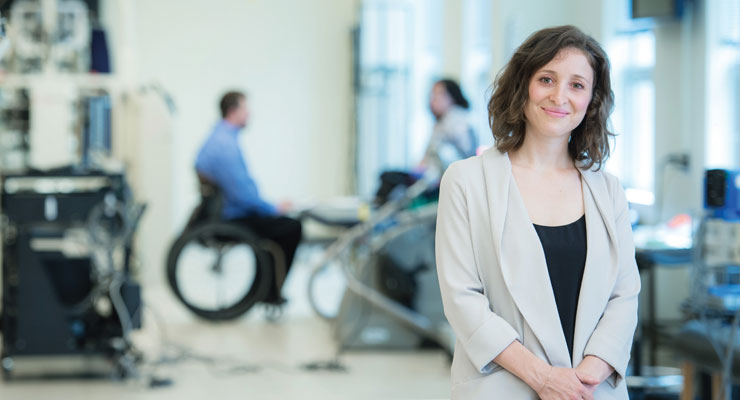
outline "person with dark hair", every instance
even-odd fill
[[[247,125],[249,118],[246,94],[236,91],[226,92],[220,102],[222,120],[217,123],[198,153],[195,165],[199,177],[218,187],[223,192],[223,201],[222,218],[226,220],[234,220],[244,224],[259,236],[273,241],[280,247],[285,257],[286,278],[302,235],[302,227],[300,221],[282,215],[291,207],[287,203],[276,206],[263,199],[250,172],[240,146],[238,135]],[[270,304],[279,305],[285,302],[280,292],[284,279],[279,283],[273,278],[273,286],[264,302]]]
[[[383,205],[398,187],[409,187],[424,175],[437,180],[451,163],[475,155],[478,142],[477,137],[469,120],[468,112],[469,104],[460,87],[453,79],[443,79],[438,81],[433,85],[430,96],[429,107],[435,119],[434,127],[422,160],[417,165],[413,171],[386,171],[381,174],[381,185],[376,194],[374,204]],[[435,187],[425,192],[425,197],[436,199],[437,191]]]
[[[573,26],[560,26],[536,31],[520,46],[496,79],[488,110],[495,146],[478,156],[452,164],[446,171],[441,182],[436,238],[436,260],[445,313],[457,337],[452,368],[452,399],[628,399],[625,376],[636,324],[640,284],[625,193],[617,179],[601,169],[608,156],[610,132],[606,124],[614,102],[609,75],[609,63],[606,53],[594,39]]]
[[[233,110],[239,110],[242,104],[241,103],[246,101],[246,96],[244,93],[237,91],[229,91],[223,95],[219,103],[220,112],[223,119],[226,119]],[[246,124],[246,119],[243,123],[240,119],[237,123],[241,123]]]
[[[429,107],[436,120],[431,137],[429,141],[423,158],[420,164],[420,169],[429,170],[440,175],[452,162],[475,155],[477,144],[477,139],[469,119],[468,112],[469,104],[460,87],[456,82],[450,79],[441,79],[434,84],[431,91]]]

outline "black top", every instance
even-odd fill
[[[571,358],[573,354],[573,341],[578,300],[585,265],[587,248],[585,215],[576,221],[568,225],[551,227],[547,226],[534,225],[543,247],[547,265],[561,323]]]

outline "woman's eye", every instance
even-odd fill
[[[548,77],[543,77],[539,79],[541,80],[540,81],[547,84],[552,83],[552,79]]]
[[[574,83],[573,86],[574,88],[579,89],[583,89],[586,87],[583,84],[579,83]]]

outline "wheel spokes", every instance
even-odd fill
[[[235,306],[247,296],[255,282],[257,263],[256,256],[248,245],[232,245],[210,246],[203,242],[192,241],[184,246],[177,259],[177,264],[175,274],[175,281],[181,296],[188,305],[207,312],[227,310]]]

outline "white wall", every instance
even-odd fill
[[[569,3],[574,0],[562,1],[518,0],[519,1],[498,0],[494,3],[493,12],[493,41],[492,78],[506,64],[516,48],[531,34],[538,30],[546,27],[574,23],[573,16]]]
[[[662,217],[666,218],[677,213],[701,209],[703,188],[705,120],[706,108],[706,53],[704,12],[701,7],[697,7],[696,13],[687,14],[682,23],[670,23],[658,25],[655,30],[656,40],[656,61],[654,78],[656,87],[656,186],[656,193],[664,204]],[[680,172],[673,168],[667,167],[663,184],[659,179],[661,163],[667,155],[674,153],[685,153],[690,155],[690,171]]]
[[[445,0],[443,8],[443,23],[442,48],[443,56],[442,71],[442,76],[446,76],[459,77],[462,71],[462,63],[464,58],[463,47],[463,31],[465,22],[463,21],[464,15],[463,8],[464,4],[464,0]]]
[[[661,24],[655,27],[656,43],[656,62],[654,76],[656,88],[656,132],[655,151],[656,197],[663,205],[662,213],[653,217],[655,221],[662,222],[672,215],[689,212],[696,215],[703,207],[704,150],[705,146],[707,105],[706,99],[707,87],[707,54],[706,31],[709,22],[706,18],[706,2],[701,2],[688,11],[681,22]],[[680,304],[690,293],[690,283],[689,265],[682,269],[661,269],[656,277],[657,311],[659,317],[677,319],[681,317]],[[662,168],[666,173],[661,177],[662,161],[671,153],[687,153],[691,159],[688,171],[680,171],[673,167]]]
[[[138,74],[140,80],[158,82],[172,94],[178,109],[175,132],[174,189],[180,199],[176,201],[174,213],[184,218],[196,197],[192,164],[198,149],[210,128],[218,119],[218,101],[225,90],[232,88],[244,89],[249,92],[252,120],[245,138],[245,149],[249,162],[267,197],[274,199],[333,195],[345,192],[348,171],[345,165],[347,142],[350,135],[351,97],[351,53],[350,30],[354,20],[355,8],[352,1],[336,0],[321,0],[306,2],[291,0],[222,0],[210,2],[184,2],[172,0],[138,1],[136,8],[136,22]]]
[[[253,119],[242,142],[248,162],[265,196],[270,200],[320,198],[344,194],[348,191],[351,170],[348,164],[352,109],[350,31],[355,21],[356,5],[355,0],[218,0],[214,1],[138,0],[134,4],[136,72],[137,81],[158,83],[172,95],[177,107],[174,119],[173,156],[173,182],[162,182],[162,189],[174,192],[172,236],[182,225],[198,200],[193,165],[198,149],[212,125],[219,120],[218,102],[224,91],[233,88],[248,91]],[[163,238],[162,246],[168,246],[171,238]]]

